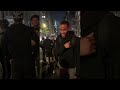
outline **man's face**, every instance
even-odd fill
[[[60,33],[63,38],[65,38],[66,35],[69,30],[69,26],[68,26],[65,24],[61,24],[59,28],[60,28]]]
[[[39,20],[37,18],[33,18],[31,22],[34,28],[35,27],[39,25]]]

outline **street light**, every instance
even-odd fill
[[[43,28],[46,28],[47,27],[45,23],[43,23]]]

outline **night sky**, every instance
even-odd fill
[[[52,18],[54,19],[59,23],[63,20],[65,15],[66,11],[50,11]]]

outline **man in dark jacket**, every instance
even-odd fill
[[[84,37],[92,32],[94,32],[94,36],[96,41],[96,52],[90,55],[86,56],[80,57],[80,78],[82,79],[86,78],[84,79],[103,79],[107,78],[107,79],[112,77],[112,66],[111,51],[112,53],[111,49],[111,45],[113,44],[110,44],[111,40],[110,39],[111,35],[110,37],[110,32],[114,30],[114,25],[116,24],[113,24],[114,20],[114,15],[112,13],[104,11],[87,11],[81,14],[81,36]]]
[[[37,15],[33,15],[31,18],[31,22],[32,28],[31,26],[32,32],[32,43],[33,41],[32,50],[33,59],[35,62],[37,67],[36,71],[37,73],[36,75],[39,79],[40,73],[40,59],[39,55],[40,57],[39,48],[39,29],[40,31],[39,22],[39,16]]]
[[[23,12],[19,11],[13,11],[13,16],[15,23],[9,27],[9,28],[5,35],[5,42],[7,43],[7,47],[9,52],[12,57],[13,60],[11,62],[11,75],[12,73],[11,78],[14,79],[33,79],[35,74],[35,64],[33,59],[32,61],[32,55],[31,40],[31,35],[30,28],[27,26],[23,24],[22,25],[23,16]]]
[[[76,63],[78,58],[76,58],[80,56],[79,52],[77,52],[76,48],[79,50],[81,50],[76,47],[78,47],[77,40],[76,36],[75,36],[74,32],[70,31],[69,30],[69,22],[65,21],[62,21],[60,24],[60,34],[57,38],[56,40],[56,44],[57,54],[59,59],[58,60],[58,65],[60,70],[60,72],[62,68],[66,68],[68,70],[69,78],[70,79],[76,79]],[[60,73],[62,73],[61,71]]]

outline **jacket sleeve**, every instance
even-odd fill
[[[8,56],[8,52],[7,41],[7,33],[5,31],[5,35],[4,33],[3,37],[1,41],[2,47],[3,56]]]
[[[71,40],[70,41],[72,47],[75,47],[77,43],[77,37],[74,35],[73,35]]]
[[[35,31],[31,29],[31,35],[32,33],[31,38],[31,39],[35,41],[35,46],[34,47],[36,56],[37,54],[38,56],[39,50],[39,37]]]
[[[61,56],[66,49],[64,46],[64,44],[59,42],[59,36],[58,36],[55,43],[56,44],[55,47],[57,55],[57,56]]]

